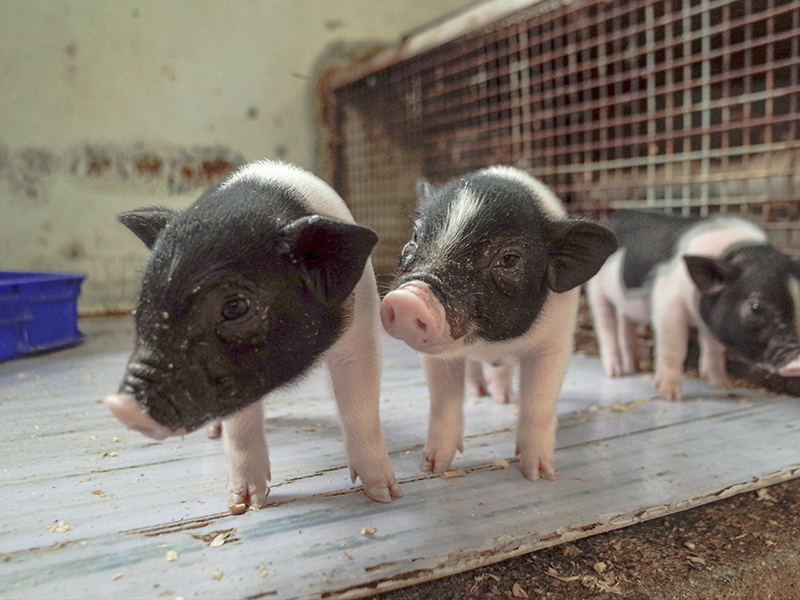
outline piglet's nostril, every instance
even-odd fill
[[[428,328],[428,325],[423,321],[419,319],[416,320],[417,326],[417,328],[422,332],[426,332]]]

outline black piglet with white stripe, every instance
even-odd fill
[[[496,400],[503,402],[512,398],[511,377],[515,364],[520,365],[519,422],[516,442],[523,475],[530,479],[555,478],[554,451],[556,423],[556,402],[572,352],[580,285],[593,276],[617,246],[613,233],[598,224],[568,218],[562,204],[546,186],[523,171],[509,167],[490,167],[458,179],[436,189],[426,184],[419,186],[420,202],[412,239],[405,246],[392,289],[381,304],[381,320],[387,332],[422,353],[431,397],[430,421],[421,469],[441,473],[449,468],[456,452],[463,450],[463,400],[465,377],[473,391],[489,391]]]

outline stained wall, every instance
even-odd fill
[[[315,130],[312,89],[315,66],[329,49],[367,40],[390,43],[412,29],[470,3],[464,0],[393,0],[385,3],[366,0],[278,0],[230,1],[192,0],[95,2],[67,0],[3,0],[0,9],[0,270],[57,270],[88,274],[80,304],[81,313],[131,309],[136,299],[139,266],[147,256],[143,245],[114,220],[116,213],[148,204],[184,208],[206,186],[223,178],[237,164],[264,157],[278,158],[313,169]]]

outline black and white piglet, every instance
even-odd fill
[[[395,282],[381,304],[381,319],[386,332],[422,353],[431,399],[429,426],[422,464],[424,471],[443,472],[449,468],[456,452],[463,450],[463,401],[466,359],[488,362],[486,382],[480,380],[480,369],[468,369],[475,389],[487,385],[499,400],[509,397],[511,386],[511,367],[520,364],[520,412],[516,443],[523,475],[529,479],[555,478],[554,451],[556,425],[556,402],[572,352],[580,285],[593,276],[618,245],[610,230],[590,222],[568,219],[561,203],[547,187],[521,170],[508,167],[491,167],[455,180],[437,189],[423,186],[412,240],[404,247]]]
[[[725,367],[725,350],[730,350],[752,363],[762,365],[787,376],[800,374],[800,266],[768,245],[765,232],[750,221],[729,214],[702,219],[644,211],[612,211],[609,224],[617,234],[621,247],[586,286],[605,374],[613,377],[635,372],[635,362],[631,326],[633,322],[652,323],[655,345],[655,386],[663,399],[681,399],[681,378],[687,350],[689,326],[697,326],[700,348],[700,374],[713,385],[723,387],[729,385]]]
[[[269,491],[270,467],[260,400],[266,393],[297,380],[317,362],[327,362],[346,439],[346,447],[352,480],[359,476],[370,499],[385,502],[402,495],[390,463],[379,419],[380,348],[379,299],[369,255],[378,238],[372,230],[356,225],[344,202],[328,185],[306,171],[283,163],[262,161],[241,168],[224,183],[209,190],[182,213],[152,207],[125,213],[119,219],[153,251],[145,267],[136,316],[137,342],[118,393],[107,396],[106,403],[123,424],[157,440],[189,432],[214,419],[225,417],[223,434],[228,466],[229,507],[263,506]]]

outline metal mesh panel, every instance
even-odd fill
[[[797,169],[800,124],[800,0],[613,0],[596,2],[542,2],[420,54],[386,66],[338,86],[333,93],[339,111],[334,183],[362,222],[375,228],[382,239],[374,259],[379,272],[390,272],[407,233],[414,204],[414,179],[424,176],[437,183],[470,170],[497,163],[529,167],[575,210],[595,214],[610,207],[644,207],[691,214],[739,212],[753,216],[768,228],[774,244],[791,252],[800,250],[800,228],[794,222],[799,214],[800,174]]]

